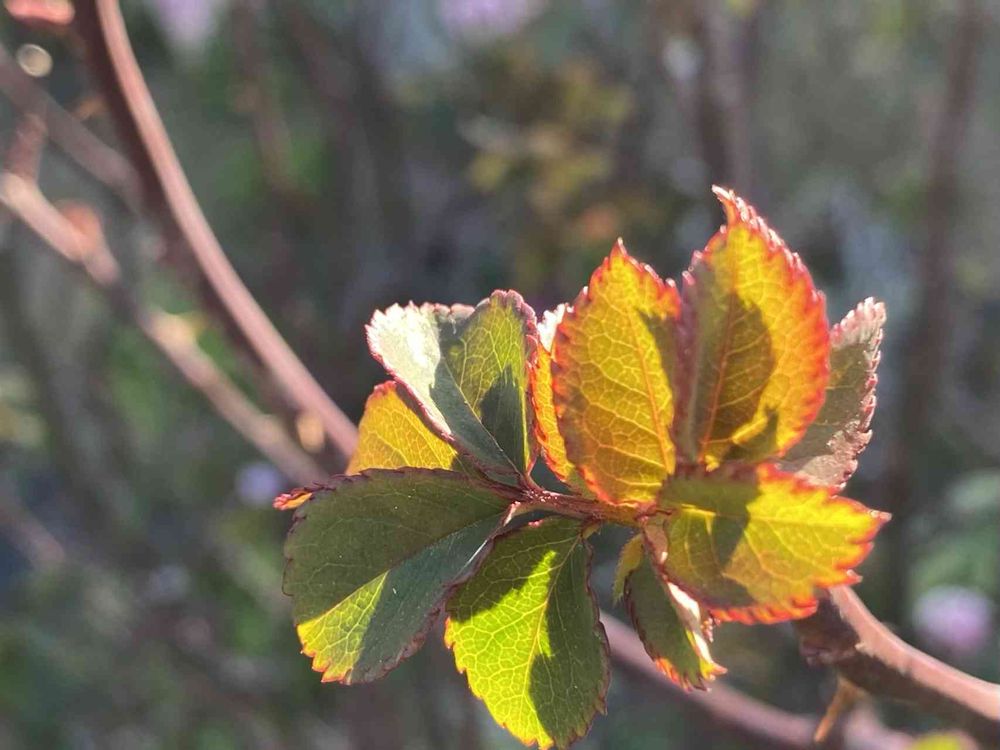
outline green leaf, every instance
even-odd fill
[[[409,467],[449,469],[474,476],[475,472],[468,459],[463,459],[456,449],[433,431],[409,395],[394,380],[377,385],[367,401],[364,412],[358,427],[359,435],[358,446],[348,466],[346,474],[355,474],[365,469],[376,468],[391,469]]]
[[[509,504],[486,487],[473,483],[465,476],[441,470],[408,469],[400,471],[371,470],[360,475],[341,477],[330,487],[315,491],[311,500],[299,508],[286,544],[285,592],[293,598],[293,616],[305,655],[313,657],[313,668],[323,673],[323,681],[360,682],[375,680],[418,649],[453,585],[472,572],[485,544],[503,521]]]
[[[711,658],[698,604],[688,595],[672,584],[664,584],[644,555],[638,565],[625,579],[625,599],[633,624],[649,655],[660,670],[676,683],[687,689],[694,687],[706,690],[708,682],[726,671]]]
[[[690,270],[684,276],[680,325],[683,355],[678,380],[676,432],[681,460],[713,469],[726,460],[757,462],[779,456],[801,437],[821,407],[828,374],[829,338],[823,297],[815,289],[807,269],[749,205],[729,191],[714,188],[726,211],[727,223],[709,242],[703,252],[695,254]]]
[[[875,404],[876,370],[880,357],[879,349],[886,316],[884,305],[870,298],[863,301],[831,330],[830,376],[821,410],[800,441],[791,448],[780,463],[782,470],[802,476],[814,483],[842,488],[857,468],[857,458],[871,439],[870,423]]]
[[[626,578],[640,566],[645,556],[645,545],[642,533],[633,536],[622,548],[616,567],[612,590],[613,600],[617,603],[624,596]]]
[[[535,315],[516,292],[496,292],[473,309],[462,306],[449,308],[433,305],[394,307],[375,313],[368,327],[368,342],[373,355],[413,397],[433,427],[446,439],[494,473],[510,475],[525,474],[532,463],[529,437],[530,417],[527,401],[529,365],[535,351]]]
[[[539,748],[564,747],[585,734],[596,712],[604,710],[604,698],[608,683],[608,645],[588,583],[589,551],[580,522],[554,517],[521,527],[498,538],[492,552],[477,573],[449,601],[445,640],[454,652],[457,668],[467,674],[471,691],[483,700],[495,719],[525,743],[538,743]]]
[[[654,562],[666,580],[681,587],[709,609],[717,619],[750,622],[773,622],[804,617],[816,610],[815,589],[853,583],[861,579],[850,569],[861,562],[872,548],[872,539],[889,516],[869,509],[852,500],[836,497],[829,488],[816,487],[766,464],[750,469],[673,479],[665,484],[658,503],[667,514],[653,517],[643,526]]]

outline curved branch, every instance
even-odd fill
[[[89,227],[91,231],[84,233],[42,195],[34,183],[8,172],[0,173],[0,208],[9,211],[57,254],[87,275],[92,283],[104,293],[117,312],[146,336],[193,388],[201,392],[220,415],[285,474],[296,481],[307,483],[320,479],[324,474],[311,458],[288,436],[275,419],[262,413],[196,344],[190,331],[173,316],[157,308],[140,303],[126,285],[98,226]]]
[[[648,681],[669,692],[679,701],[703,714],[712,724],[757,746],[771,750],[805,750],[818,747],[813,737],[820,718],[786,712],[757,700],[723,683],[714,683],[710,691],[685,691],[667,680],[649,658],[640,640],[630,627],[602,611],[601,616],[616,663],[634,675]],[[834,735],[833,742],[822,744],[828,750],[903,750],[914,743],[909,735],[886,728],[866,713],[858,711],[851,714]]]
[[[873,616],[850,587],[837,587],[829,591],[815,614],[796,623],[801,640],[803,655],[811,663],[831,666],[852,683],[875,695],[914,704],[927,711],[953,722],[987,746],[994,745],[1000,737],[1000,686],[972,677],[933,658],[902,641]]]
[[[158,206],[171,229],[183,240],[225,310],[279,386],[286,400],[303,412],[315,415],[320,420],[331,443],[345,464],[357,445],[354,425],[325,392],[273,325],[233,268],[207,221],[178,160],[134,56],[117,0],[77,0],[74,25],[85,41],[90,59],[119,130],[130,148],[151,204]]]
[[[128,205],[132,205],[138,185],[137,176],[130,163],[116,150],[103,142],[61,106],[18,67],[5,48],[0,44],[0,91],[20,111],[39,109],[44,119],[49,138],[67,155],[94,178],[108,187]]]

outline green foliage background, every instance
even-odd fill
[[[196,38],[179,36],[164,3],[124,3],[135,48],[195,191],[240,274],[324,386],[355,419],[380,372],[365,350],[363,325],[373,309],[408,300],[474,303],[495,288],[517,287],[539,311],[571,298],[620,234],[635,255],[674,277],[722,219],[707,186],[731,183],[759,208],[812,269],[834,322],[863,296],[883,298],[889,310],[873,442],[846,494],[896,513],[895,530],[864,566],[861,593],[874,612],[923,648],[981,677],[998,680],[1000,345],[999,160],[995,155],[1000,113],[1000,19],[994,9],[983,14],[973,108],[957,151],[957,196],[947,210],[946,298],[921,275],[928,239],[932,136],[948,86],[945,69],[959,8],[936,2],[561,3],[452,1],[252,3],[249,44],[234,21],[243,4],[218,5]],[[113,320],[104,303],[23,230],[0,220],[0,747],[219,748],[504,748],[517,746],[470,696],[435,634],[425,650],[375,686],[322,686],[299,650],[280,583],[286,516],[271,511],[268,500],[288,485],[171,373],[140,336]],[[203,304],[181,254],[53,149],[43,159],[40,183],[48,197],[86,200],[102,215],[110,243],[138,291],[195,325],[201,345],[268,411],[279,408],[276,396]],[[832,690],[829,677],[804,667],[789,629],[721,628],[715,652],[734,684],[789,710],[818,713]],[[598,720],[582,748],[743,747],[620,673],[613,675],[608,716]],[[86,73],[67,40],[22,29],[2,14],[0,37],[8,51],[29,40],[46,46],[56,63],[45,87],[68,108],[89,92]],[[921,337],[908,338],[927,306],[950,320],[933,383],[914,391]],[[16,507],[24,507],[57,543],[50,555],[26,552]],[[598,537],[593,571],[607,607],[618,539]],[[927,593],[952,597],[950,626],[927,621]],[[277,118],[276,160],[264,156],[253,125]],[[915,391],[927,404],[926,425],[915,435],[903,428]],[[935,728],[929,719],[893,709],[885,720],[915,731]],[[0,135],[7,146],[18,113],[0,98]],[[90,124],[112,143],[110,124],[99,115]],[[900,455],[908,502],[898,501]]]

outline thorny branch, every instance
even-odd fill
[[[77,5],[78,23],[126,141],[131,144],[149,195],[161,201],[165,214],[188,243],[230,314],[257,349],[273,376],[303,411],[324,415],[328,434],[346,457],[356,441],[356,429],[322,391],[277,332],[233,271],[205,220],[175,157],[130,50],[117,3],[112,0],[83,0]],[[943,665],[900,641],[876,620],[849,589],[834,589],[814,616],[798,624],[808,658],[834,666],[848,679],[872,693],[911,703],[953,721],[983,742],[993,742],[1000,732],[1000,688]],[[224,417],[227,409],[207,392],[204,380],[190,376],[169,343],[170,336],[147,320],[157,316],[134,301],[124,288],[102,236],[82,232],[42,196],[35,185],[9,173],[0,181],[0,195],[6,207],[64,257],[85,269],[99,287],[122,295],[115,305],[126,312],[194,386],[205,393]],[[721,725],[768,747],[811,748],[814,720],[789,714],[759,703],[722,684],[710,694],[674,692],[678,698]],[[843,748],[894,748],[907,746],[909,738],[870,721],[856,720],[852,714],[836,734]],[[604,614],[615,659],[631,671],[653,678],[653,668],[634,633]],[[254,428],[230,415],[226,418],[269,456],[274,451]],[[288,470],[292,476],[314,479],[317,468],[305,464]],[[297,392],[293,386],[310,384]]]

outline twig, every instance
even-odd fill
[[[804,750],[815,747],[813,735],[819,719],[783,711],[756,700],[725,684],[715,683],[710,692],[683,690],[667,680],[651,661],[633,629],[603,611],[601,616],[616,663],[635,675],[655,683],[659,687],[668,691],[678,700],[702,713],[715,726],[769,750]],[[890,730],[876,722],[854,722],[848,719],[838,733],[840,742],[835,746],[847,750],[892,750],[909,746],[913,742],[907,735]]]
[[[9,478],[4,476],[0,483],[0,528],[6,535],[10,543],[23,554],[30,564],[39,568],[49,568],[61,564],[66,558],[66,553],[62,544],[35,516],[24,504]]]
[[[0,175],[0,203],[51,248],[76,267],[85,271],[92,282],[107,295],[117,312],[134,325],[150,340],[191,385],[206,397],[222,417],[280,469],[296,481],[314,482],[326,475],[302,449],[297,446],[274,419],[262,414],[196,345],[189,330],[178,318],[154,307],[141,305],[126,286],[115,261],[96,222],[89,223],[86,233],[76,226],[58,209],[47,201],[34,184],[16,175],[8,173]]]
[[[831,666],[852,683],[876,695],[911,703],[928,712],[949,720],[988,746],[1000,739],[1000,686],[975,678],[949,666],[910,646],[889,631],[867,610],[851,588],[839,587],[830,590],[816,614],[797,623],[804,655],[809,662]]]
[[[108,187],[129,205],[134,205],[137,185],[137,176],[129,163],[119,152],[105,144],[62,107],[18,67],[4,47],[0,44],[0,92],[21,111],[29,111],[39,107],[44,114],[44,118],[49,137],[62,151],[93,177]]]
[[[85,41],[90,59],[117,125],[133,155],[150,201],[161,209],[164,218],[188,247],[202,272],[230,317],[279,386],[286,400],[300,410],[319,418],[332,445],[345,464],[356,446],[356,433],[351,422],[323,390],[279,333],[236,273],[211,229],[182,170],[133,54],[118,3],[114,0],[80,0],[76,5],[75,26]]]

